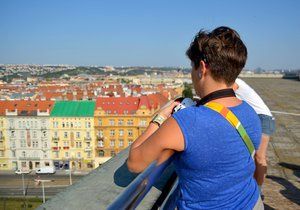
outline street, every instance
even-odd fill
[[[46,197],[52,196],[60,192],[70,184],[70,179],[69,175],[41,175],[29,174],[24,176],[24,182],[25,190],[27,191],[26,195],[33,197],[42,195],[42,186],[35,183],[34,179],[38,178],[42,180],[51,180],[51,182],[44,183]],[[22,175],[10,174],[0,174],[0,197],[6,197],[23,196],[23,190]],[[84,176],[80,175],[72,175],[72,182],[73,184],[79,180],[79,179]]]

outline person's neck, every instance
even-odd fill
[[[203,90],[203,96],[201,97],[204,97],[213,92],[224,89],[232,88],[232,86],[227,86],[226,84],[218,82],[212,81],[210,82],[209,82]],[[235,97],[225,97],[227,98],[223,98],[212,100],[214,101],[222,104],[227,107],[230,107],[238,105],[242,102],[241,101]]]
[[[209,94],[216,91],[224,89],[226,89],[231,88],[226,85],[227,84],[215,82],[210,82],[210,84],[206,85],[206,86],[203,90],[202,97],[204,97]]]

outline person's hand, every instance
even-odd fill
[[[166,119],[170,117],[174,108],[178,105],[180,104],[180,102],[172,100],[170,101],[159,110],[158,113],[160,115]]]

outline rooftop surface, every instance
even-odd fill
[[[300,82],[298,81],[279,79],[264,79],[254,78],[252,79],[243,79],[249,84],[259,93],[273,112],[276,119],[277,130],[271,140],[268,150],[269,165],[267,178],[263,188],[265,209],[299,209],[300,201]],[[96,169],[76,183],[54,197],[38,209],[105,209],[124,188],[128,185],[128,181],[135,177],[127,173],[122,164],[124,163],[127,156],[127,150],[125,150],[102,166]],[[159,194],[159,187],[154,187],[138,209],[149,209]]]
[[[55,103],[50,116],[53,117],[92,117],[94,116],[95,102],[93,101],[57,101]]]

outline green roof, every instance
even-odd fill
[[[92,117],[94,116],[95,102],[96,101],[56,101],[50,115],[52,117]]]

